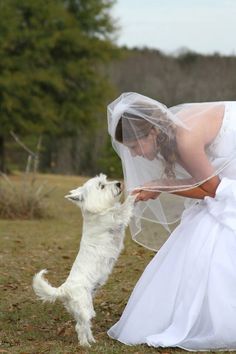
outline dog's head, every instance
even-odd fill
[[[100,175],[90,179],[82,186],[69,192],[70,194],[66,195],[65,197],[73,202],[84,210],[93,213],[97,213],[105,211],[114,205],[120,198],[122,190],[122,184],[118,181],[107,181],[106,175],[100,173]]]

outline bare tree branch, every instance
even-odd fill
[[[36,158],[37,157],[35,153],[28,148],[18,137],[13,131],[10,131],[10,133],[17,143],[34,158]]]

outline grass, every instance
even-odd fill
[[[49,269],[48,279],[53,285],[58,286],[65,280],[78,250],[80,238],[82,222],[80,210],[64,199],[64,195],[71,189],[81,184],[85,179],[79,177],[40,175],[39,179],[47,181],[49,187],[56,187],[47,199],[48,211],[53,217],[39,220],[0,220],[0,290],[1,294],[0,323],[0,353],[26,354],[31,353],[69,354],[73,353],[86,354],[105,354],[132,353],[136,354],[153,353],[187,353],[184,351],[176,348],[155,349],[144,345],[134,346],[126,346],[109,338],[106,333],[107,329],[118,320],[130,295],[131,291],[146,265],[155,254],[143,248],[130,240],[129,234],[126,236],[125,249],[120,257],[108,282],[104,287],[100,289],[94,301],[96,313],[96,317],[93,322],[93,330],[97,343],[88,349],[81,348],[78,344],[73,320],[60,303],[50,304],[44,304],[37,300],[31,288],[31,284],[34,273],[43,268]],[[14,177],[12,182],[18,184],[18,178]]]

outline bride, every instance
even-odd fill
[[[113,146],[122,160],[126,192],[137,195],[134,216],[130,225],[131,233],[135,241],[150,249],[158,251],[145,270],[135,287],[120,319],[108,332],[109,336],[125,344],[134,345],[143,343],[155,347],[179,347],[190,351],[211,350],[236,350],[236,102],[219,102],[184,104],[169,108],[150,98],[132,92],[124,93],[108,106],[108,129],[112,139]],[[180,223],[169,236],[172,227],[181,216]]]

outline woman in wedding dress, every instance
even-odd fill
[[[113,146],[122,160],[126,192],[137,195],[134,216],[130,226],[132,237],[139,243],[158,252],[146,268],[134,289],[120,319],[107,333],[110,337],[128,345],[146,344],[155,347],[179,347],[190,351],[213,350],[236,350],[236,102],[220,102],[185,104],[168,108],[159,102],[135,93],[124,93],[108,106],[108,127],[112,140]],[[164,230],[170,233],[170,224],[176,222],[181,215],[179,224],[160,248],[160,244],[163,240]]]

